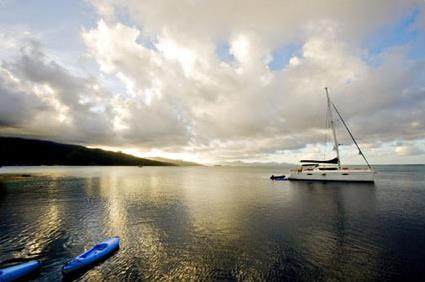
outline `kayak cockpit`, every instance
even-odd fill
[[[87,267],[92,264],[101,260],[106,257],[119,247],[119,237],[113,237],[103,242],[99,243],[95,245],[85,252],[76,257],[64,265],[62,270],[65,274],[73,271]]]
[[[80,256],[78,257],[83,259],[88,257],[92,255],[94,255],[105,249],[108,245],[105,243],[101,243],[96,245],[86,252]]]

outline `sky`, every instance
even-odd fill
[[[143,157],[157,156],[211,164],[237,160],[249,162],[296,162],[302,158],[331,158],[335,154],[327,142],[329,133],[324,127],[326,123],[326,99],[324,87],[328,87],[331,98],[340,111],[370,162],[376,164],[425,163],[425,0],[304,0],[296,1],[274,0],[181,0],[144,0],[24,1],[0,0],[0,135],[44,139],[120,151]],[[361,159],[345,132],[337,128],[343,163],[361,163]]]

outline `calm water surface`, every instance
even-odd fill
[[[0,264],[27,259],[41,259],[45,264],[37,279],[44,281],[57,281],[62,279],[61,268],[67,260],[107,237],[117,235],[121,236],[121,248],[114,256],[77,278],[83,281],[187,281],[246,280],[250,281],[271,280],[325,281],[333,280],[370,281],[396,280],[425,281],[425,166],[380,167],[375,184],[306,183],[300,182],[273,182],[267,178],[272,174],[282,174],[279,168],[171,167],[39,167],[1,168],[0,173],[42,173],[47,177],[0,182]]]

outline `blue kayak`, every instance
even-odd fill
[[[0,269],[0,282],[3,282],[14,281],[18,279],[22,278],[34,272],[40,268],[41,264],[41,262],[36,260],[32,260],[32,261],[25,262],[20,264]]]
[[[119,243],[120,239],[116,236],[108,239],[103,242],[97,244],[85,252],[81,254],[73,259],[67,262],[63,267],[62,272],[66,274],[79,270],[88,266],[105,258],[119,247]]]

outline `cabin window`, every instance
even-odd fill
[[[333,167],[323,167],[325,168],[321,167],[323,168],[319,168],[319,170],[336,170],[339,168]]]

